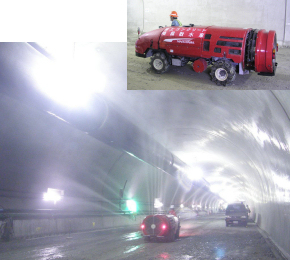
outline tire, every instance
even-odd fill
[[[166,53],[161,52],[157,52],[151,57],[151,61],[150,64],[152,68],[156,73],[160,74],[164,73],[169,69],[170,65],[168,59],[165,54]]]
[[[180,228],[179,226],[178,228],[175,235],[175,239],[178,239],[179,238]]]
[[[175,240],[175,234],[173,230],[171,230],[169,235],[167,239],[168,242],[174,242]]]
[[[235,68],[232,63],[228,60],[217,60],[212,67],[210,74],[212,78],[212,81],[216,83],[218,85],[226,86],[232,84],[236,77],[236,72]]]

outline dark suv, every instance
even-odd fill
[[[247,209],[243,203],[232,203],[234,204],[229,204],[227,208],[226,209],[226,216],[225,220],[226,222],[226,226],[229,226],[230,224],[234,224],[236,223],[243,226],[247,226],[249,213],[249,209]]]

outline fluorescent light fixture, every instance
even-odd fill
[[[190,180],[194,181],[201,180],[203,176],[203,173],[201,169],[197,167],[193,167],[195,168],[191,168],[187,170],[187,175]]]
[[[63,195],[64,195],[64,192],[65,191],[56,189],[48,188],[46,193],[43,194],[43,200],[46,201],[53,201],[55,205],[56,203],[56,202],[60,201]]]
[[[211,192],[216,193],[217,193],[221,190],[224,189],[223,185],[222,184],[216,185],[218,184],[214,185],[211,185],[210,188]]]
[[[160,208],[164,205],[163,204],[160,200],[160,198],[155,198],[154,203],[154,208]]]
[[[50,98],[63,105],[70,107],[82,107],[89,103],[93,95],[97,93],[103,92],[106,82],[106,77],[101,71],[101,64],[99,64],[99,58],[94,48],[88,46],[84,46],[76,50],[77,55],[74,57],[66,54],[60,60],[58,57],[54,60],[45,59],[40,63],[35,65],[34,72],[34,77],[41,91]],[[58,50],[58,52],[52,52],[52,56],[59,56],[61,51],[66,52],[63,45]]]

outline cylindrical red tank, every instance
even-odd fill
[[[143,233],[145,236],[158,237],[165,237],[169,235],[172,229],[175,235],[177,228],[178,230],[178,218],[172,215],[162,215],[156,214],[158,215],[150,215],[146,217],[143,221],[141,226]]]
[[[267,32],[264,30],[260,30],[257,35],[256,43],[255,56],[255,71],[257,72],[270,73],[274,73],[276,68],[276,63],[275,65],[276,57],[276,51],[278,51],[277,41],[276,37],[276,33],[275,31],[271,31]]]

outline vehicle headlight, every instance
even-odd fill
[[[241,216],[241,218],[246,218],[246,216]]]

